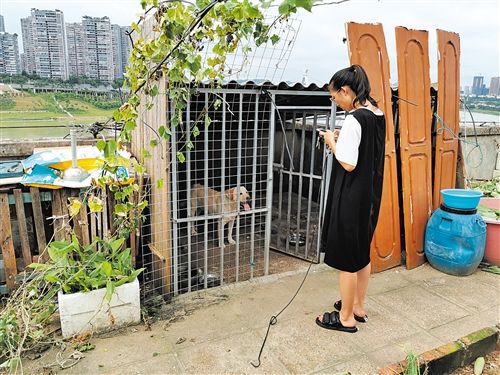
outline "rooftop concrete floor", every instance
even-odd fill
[[[271,327],[259,368],[254,368],[249,362],[256,361],[271,316],[277,314],[289,301],[304,278],[307,268],[180,296],[166,307],[162,314],[170,318],[153,323],[149,331],[145,325],[126,328],[110,334],[92,339],[96,347],[70,368],[63,371],[56,365],[72,351],[68,350],[56,361],[56,350],[51,350],[40,358],[27,364],[24,373],[40,373],[43,365],[52,364],[52,373],[80,374],[334,374],[348,371],[352,374],[376,374],[380,368],[403,359],[408,352],[418,354],[450,342],[485,327],[496,326],[500,321],[500,276],[478,270],[472,276],[456,277],[445,274],[426,264],[413,270],[400,267],[372,275],[367,298],[368,324],[358,324],[359,332],[352,334],[322,329],[315,324],[315,316],[333,309],[333,302],[339,298],[337,272],[324,265],[313,265],[301,290],[291,305],[278,317],[277,324]]]

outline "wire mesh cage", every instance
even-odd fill
[[[326,88],[316,86],[301,93],[303,86],[292,87],[287,84],[270,83],[281,79],[300,25],[299,21],[275,24],[279,42],[259,46],[244,45],[231,56],[227,56],[225,70],[228,81],[216,86],[203,85],[193,92],[179,119],[175,101],[168,97],[168,85],[164,76],[155,81],[159,95],[140,101],[138,126],[133,137],[132,152],[140,158],[149,173],[141,188],[141,197],[149,202],[143,225],[140,229],[138,265],[145,268],[142,277],[142,294],[145,301],[169,299],[178,294],[250,279],[268,274],[282,254],[270,250],[275,236],[272,226],[275,195],[273,165],[276,161],[275,138],[284,127],[314,118],[313,123],[302,129],[308,133],[296,151],[313,150],[315,146],[310,144],[317,139],[314,129],[326,121],[331,106]],[[286,197],[288,204],[297,199],[297,194],[310,201],[309,210],[298,210],[299,216],[316,216],[316,223],[310,227],[312,235],[306,235],[309,253],[297,257],[317,261],[320,247],[309,245],[317,242],[319,231],[318,220],[320,200],[309,188],[319,190],[315,178],[322,179],[321,165],[318,176],[309,178],[303,174],[308,172],[301,165],[300,176],[292,178],[291,185],[301,184],[300,191]],[[293,91],[297,94],[291,102],[324,99],[320,113],[316,111],[290,115],[293,111],[278,106],[290,102],[289,94]],[[161,142],[160,128],[163,124],[170,132],[169,142]],[[140,155],[151,143],[158,144],[151,155]],[[145,36],[154,37],[151,23],[146,23]],[[289,248],[274,244],[273,248],[289,254]],[[205,61],[210,57],[210,46],[206,45]],[[311,154],[320,153],[322,162],[324,154],[321,148]],[[315,162],[307,159],[308,166],[314,168]],[[290,227],[277,229],[289,233]],[[286,135],[279,141],[287,143]],[[290,175],[298,172],[289,168]]]

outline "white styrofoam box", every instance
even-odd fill
[[[64,294],[59,291],[58,298],[59,310],[62,334],[65,339],[86,332],[96,332],[109,330],[123,326],[140,322],[140,302],[139,283],[137,277],[133,282],[127,283],[116,288],[114,293],[110,302],[105,299],[106,288],[95,290],[86,293],[78,292],[80,293]]]

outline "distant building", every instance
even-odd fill
[[[470,86],[465,86],[464,89],[464,94],[465,96],[469,96],[471,93]]]
[[[39,10],[32,7],[30,16],[21,20],[24,55],[23,53],[23,65],[28,74],[35,74],[43,78],[60,79],[66,80],[68,77],[68,71],[65,26],[63,12],[59,10]]]
[[[484,84],[483,85],[484,77],[482,76],[474,76],[473,79],[472,91],[472,95],[482,95]]]
[[[121,61],[122,65],[122,69],[124,73],[125,73],[128,62],[130,56],[132,45],[131,40],[128,34],[132,31],[130,26],[123,26],[121,27],[122,33],[121,32],[122,56]]]
[[[68,60],[68,67],[69,77],[74,76],[76,77],[85,76],[84,48],[84,38],[83,27],[81,23],[66,23],[66,36],[67,40]]]
[[[492,77],[490,82],[489,93],[490,96],[496,96],[494,97],[500,96],[500,77]]]
[[[4,19],[3,15],[0,15],[0,32],[5,32],[5,26]]]
[[[18,34],[11,34],[3,32],[0,32],[0,74],[4,74],[13,75],[21,73],[21,67],[19,55],[18,40]]]
[[[115,76],[115,71],[113,61],[113,50],[111,26],[110,21],[108,17],[94,17],[84,16],[82,21],[84,46],[85,76],[89,78],[105,81],[113,81]]]
[[[126,68],[131,49],[131,42],[129,36],[126,34],[132,29],[129,27],[125,27],[114,24],[112,26],[113,57],[115,79],[122,79]]]

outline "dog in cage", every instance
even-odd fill
[[[237,214],[240,208],[246,211],[251,209],[250,201],[251,197],[246,187],[240,186],[239,191],[236,187],[225,190],[223,194],[219,191],[209,188],[207,190],[207,212],[204,214],[222,215],[222,220],[219,220],[219,226],[222,221],[222,228],[218,227],[218,234],[228,223],[228,241],[231,245],[236,243],[232,236],[232,233]],[[199,208],[204,210],[205,204],[205,187],[199,183],[192,186],[191,195],[191,217],[195,216]],[[194,224],[192,230],[192,235],[197,233]],[[239,195],[239,208],[238,205],[238,193]]]

